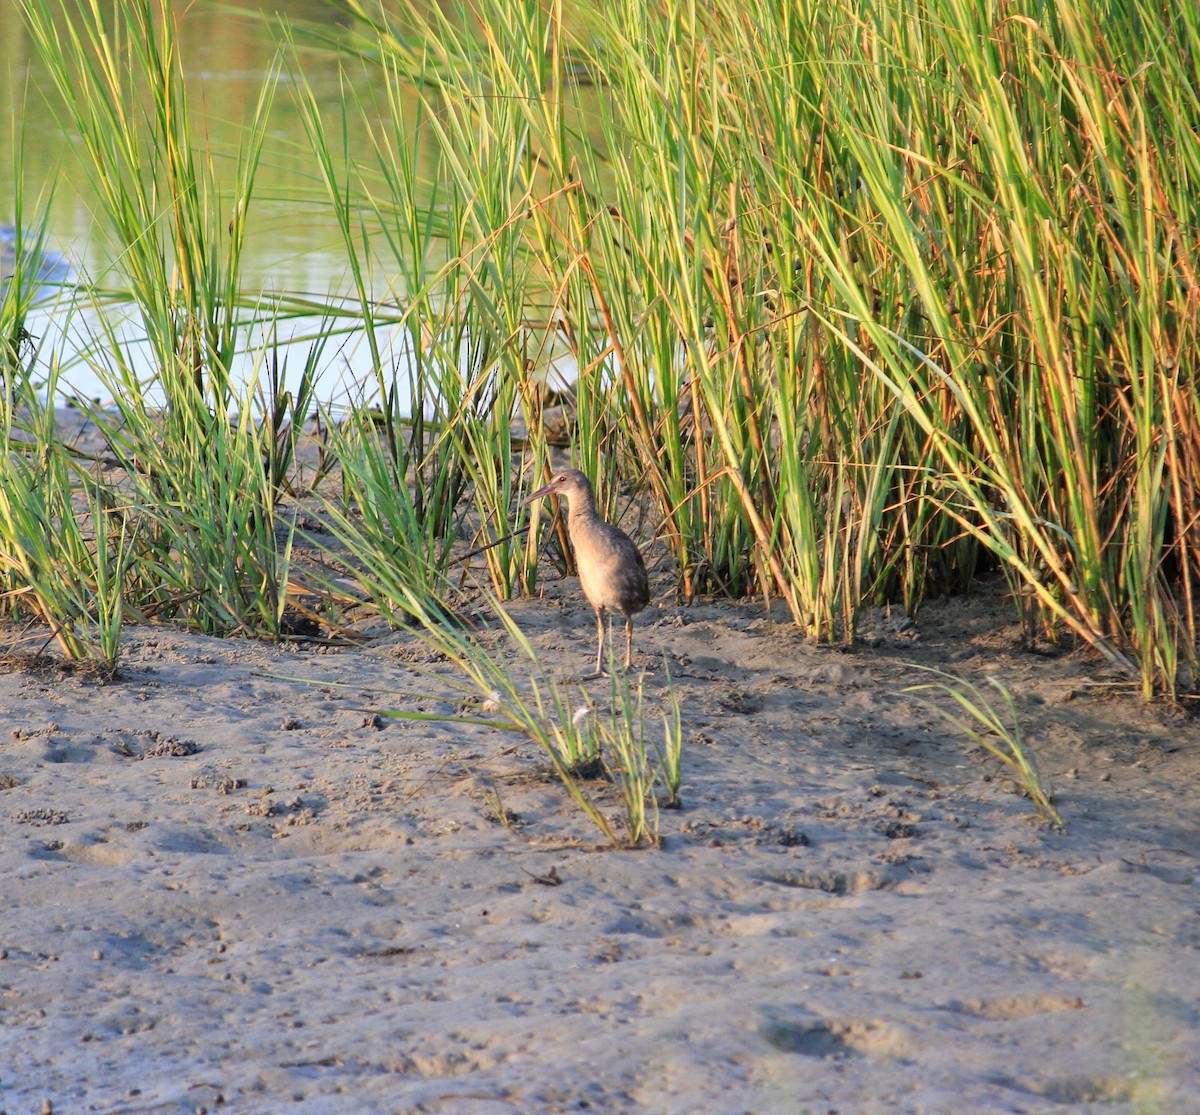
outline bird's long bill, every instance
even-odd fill
[[[552,493],[557,490],[553,484],[549,484],[534,492],[523,500],[520,506],[524,507],[541,498]]]

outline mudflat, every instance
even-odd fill
[[[118,679],[104,683],[48,659],[12,661],[0,676],[0,1112],[120,1112],[755,1113],[1200,1112],[1200,725],[1184,711],[1142,704],[1131,684],[1084,651],[1034,654],[1023,649],[1000,588],[924,607],[916,623],[884,610],[866,622],[867,641],[849,650],[815,645],[759,605],[677,604],[658,585],[634,644],[651,716],[671,685],[683,700],[683,808],[660,812],[661,847],[614,851],[571,800],[534,743],[483,725],[389,719],[387,709],[453,713],[452,667],[412,632],[379,632],[360,647],[332,650],[203,637],[162,626],[128,629]],[[1023,735],[1068,827],[1051,830],[987,755],[904,688],[930,679],[916,667],[933,666],[980,685],[992,675],[1014,693]],[[543,599],[517,602],[512,613],[543,661],[585,671],[593,649],[594,623],[574,581],[550,580]],[[615,818],[616,789],[599,780],[585,788]]]

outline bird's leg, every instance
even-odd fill
[[[603,660],[605,637],[605,630],[604,626],[605,618],[605,608],[601,606],[596,608],[598,643],[598,647],[595,671],[595,676],[599,677],[604,675]]]
[[[633,632],[633,623],[632,616],[627,615],[625,619],[626,639],[626,652],[624,668],[627,672],[631,667],[632,642]]]

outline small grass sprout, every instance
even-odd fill
[[[644,697],[644,673],[632,679],[617,669],[610,649],[610,707],[607,715],[598,717],[600,750],[607,773],[620,792],[623,805],[627,840],[630,847],[659,843],[658,803],[654,790],[659,773],[646,742],[646,727],[643,713]]]
[[[905,687],[903,692],[913,694],[939,693],[950,698],[959,711],[927,698],[920,698],[922,704],[940,715],[971,740],[1002,763],[1024,796],[1030,799],[1039,815],[1057,829],[1065,829],[1065,825],[1039,775],[1032,751],[1022,737],[1019,714],[1011,690],[993,677],[987,677],[987,683],[1001,698],[1007,717],[1002,714],[979,687],[970,682],[943,671],[928,667],[916,667],[946,680]]]
[[[667,706],[662,714],[662,743],[655,742],[657,761],[657,777],[664,793],[660,803],[663,807],[676,809],[682,806],[681,796],[683,739],[681,705],[677,691],[671,685],[668,670],[668,685]]]

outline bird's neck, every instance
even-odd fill
[[[597,514],[594,497],[591,492],[574,494],[568,499],[568,521],[582,521],[596,518]]]

